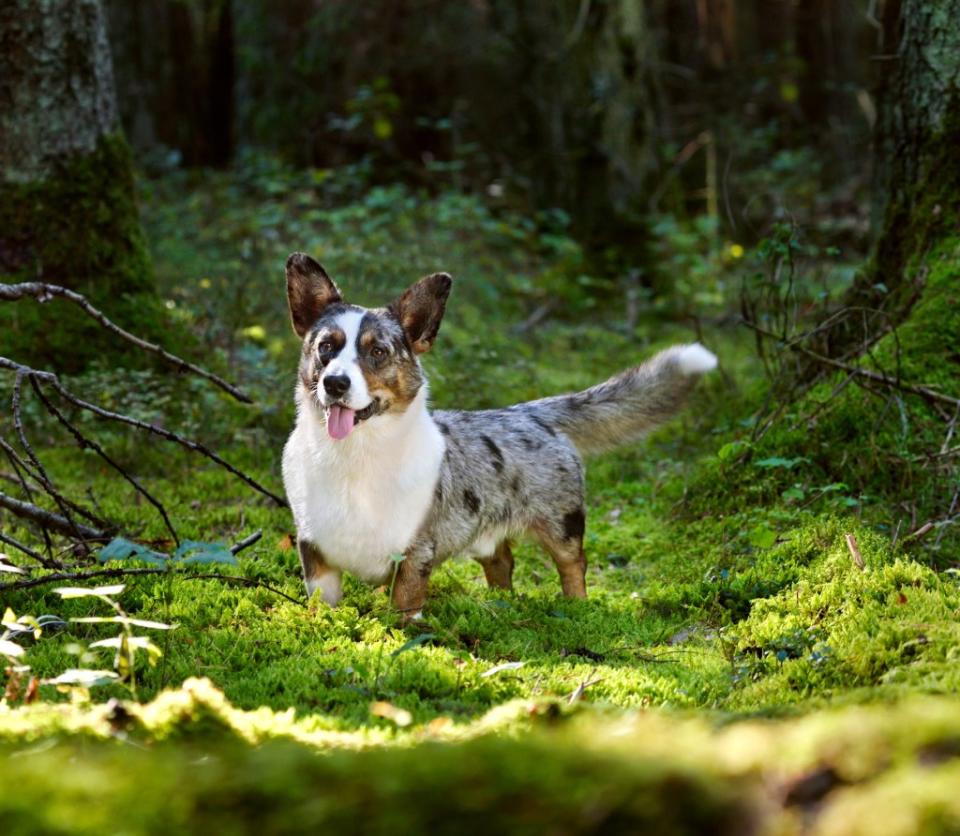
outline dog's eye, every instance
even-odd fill
[[[387,354],[386,349],[378,345],[374,345],[371,350],[371,356],[376,360],[382,360],[386,358]]]
[[[328,340],[324,340],[318,344],[317,349],[318,353],[322,355],[329,353],[333,350],[333,346],[332,342]]]

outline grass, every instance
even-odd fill
[[[771,826],[769,790],[842,759],[863,773],[841,775],[820,819],[826,833],[850,832],[850,810],[865,824],[877,820],[877,797],[901,799],[908,825],[960,821],[948,784],[956,762],[932,765],[919,793],[923,742],[904,743],[905,723],[929,730],[929,745],[950,747],[960,733],[956,704],[948,697],[918,701],[917,694],[952,695],[960,684],[960,583],[922,542],[891,543],[892,492],[860,466],[847,467],[804,445],[804,432],[776,430],[750,446],[766,387],[746,335],[720,326],[704,329],[703,340],[721,356],[723,371],[706,380],[683,415],[645,441],[588,464],[588,601],[565,600],[549,559],[528,543],[518,546],[515,593],[488,591],[474,562],[450,562],[434,575],[424,623],[401,629],[384,592],[348,579],[341,608],[304,600],[289,514],[203,461],[119,431],[86,425],[165,502],[183,538],[232,542],[259,527],[265,535],[228,570],[268,584],[293,597],[181,575],[132,578],[119,598],[129,615],[178,625],[160,638],[163,659],[138,671],[139,697],[111,726],[105,700],[127,695],[122,685],[94,688],[88,704],[43,684],[39,706],[0,708],[0,740],[22,758],[23,793],[0,792],[0,807],[17,832],[98,832],[137,797],[128,832],[152,832],[163,814],[182,829],[216,821],[229,833],[255,820],[280,832],[304,818],[340,827],[347,811],[375,804],[370,832],[403,832],[485,820],[494,830],[580,832],[602,822],[615,832],[656,825],[663,832],[695,832],[710,822],[735,832],[748,821]],[[255,393],[258,407],[246,410],[196,384],[149,371],[96,368],[73,383],[109,403],[192,432],[279,492],[279,451],[292,423],[291,395],[297,346],[286,322],[281,265],[290,248],[316,252],[350,297],[380,303],[422,272],[449,268],[458,280],[436,348],[427,361],[436,406],[484,407],[585,386],[693,332],[664,314],[649,314],[631,331],[618,318],[615,289],[583,277],[575,244],[561,240],[542,247],[536,231],[458,195],[428,199],[400,190],[375,190],[347,206],[328,203],[321,193],[291,190],[281,171],[279,189],[216,174],[199,183],[154,182],[146,218],[162,292],[206,359]],[[31,410],[44,463],[70,495],[94,497],[103,513],[161,551],[173,546],[156,513],[91,455],[77,451]],[[114,632],[104,625],[73,623],[30,644],[23,659],[42,678],[76,666],[110,667],[112,652],[86,646]],[[92,599],[62,600],[47,587],[1,597],[19,615],[102,616],[103,605]],[[62,782],[40,820],[30,818],[59,764],[80,757],[89,771]],[[545,283],[565,301],[544,324],[519,336],[514,327],[543,299]],[[820,445],[865,395],[850,387],[810,438]],[[779,833],[799,828],[804,804],[785,807],[775,804]],[[866,565],[856,566],[844,540],[855,535]],[[114,799],[102,809],[96,780],[110,783]],[[804,754],[780,764],[778,741]],[[119,734],[138,747],[91,742]],[[853,731],[859,722],[872,730],[862,741]],[[162,807],[176,786],[177,804]]]

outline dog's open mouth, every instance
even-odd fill
[[[325,409],[328,434],[333,440],[341,440],[347,437],[353,430],[356,425],[378,413],[381,409],[379,399],[374,398],[368,406],[361,410],[355,410],[340,404],[333,404]]]

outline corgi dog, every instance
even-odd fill
[[[394,604],[408,619],[420,617],[432,571],[450,557],[469,557],[479,561],[490,586],[511,589],[514,563],[510,539],[523,534],[533,535],[556,564],[564,596],[585,597],[585,520],[583,455],[609,450],[630,442],[675,414],[699,377],[718,365],[715,355],[698,343],[674,346],[592,388],[497,409],[477,411],[429,410],[427,381],[418,356],[431,349],[438,333],[453,280],[442,272],[421,278],[387,307],[368,309],[347,303],[320,264],[306,254],[293,253],[286,262],[287,296],[294,331],[303,340],[296,391],[297,421],[283,452],[283,480],[296,525],[298,546],[308,597],[318,591],[326,603],[336,607],[342,596],[341,574],[346,571],[371,584],[393,583]]]

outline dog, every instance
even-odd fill
[[[717,357],[698,343],[669,347],[646,362],[583,391],[484,411],[429,410],[427,381],[419,359],[436,340],[453,280],[440,272],[420,279],[387,307],[368,309],[347,303],[320,264],[304,253],[293,253],[286,262],[287,297],[293,329],[303,341],[296,392],[297,421],[282,454],[283,480],[296,525],[298,546],[308,597],[319,591],[324,602],[336,607],[342,596],[341,573],[346,571],[374,585],[393,583],[393,602],[407,620],[420,617],[432,571],[450,557],[472,557],[481,564],[489,586],[511,590],[514,562],[510,542],[516,535],[531,534],[555,562],[564,596],[586,597],[584,542],[585,519],[583,455],[609,450],[630,442],[675,414],[699,377],[717,366]]]

